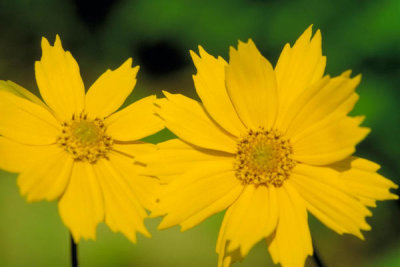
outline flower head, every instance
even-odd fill
[[[42,59],[35,64],[36,80],[44,102],[25,89],[10,81],[0,81],[0,168],[19,173],[18,184],[21,194],[27,197],[27,201],[60,200],[58,205],[61,218],[72,234],[77,243],[82,237],[95,239],[97,224],[103,221],[114,231],[120,231],[135,243],[137,232],[150,236],[142,221],[147,215],[145,208],[150,208],[156,193],[158,181],[149,177],[139,175],[142,165],[133,163],[142,155],[154,150],[155,146],[139,140],[164,128],[158,117],[153,114],[155,96],[146,97],[130,105],[123,110],[117,111],[134,88],[139,67],[131,68],[133,60],[129,59],[114,71],[108,70],[90,87],[86,94],[77,63],[69,52],[63,50],[58,34],[53,47],[44,37],[42,41]]]
[[[193,77],[196,89],[202,103],[178,94],[165,93],[166,98],[158,101],[159,113],[168,128],[180,138],[159,144],[160,150],[147,158],[150,170],[167,185],[152,216],[166,215],[158,228],[162,229],[179,224],[185,230],[194,226],[213,214],[226,210],[217,243],[219,266],[228,266],[234,261],[243,259],[256,242],[265,239],[273,261],[284,266],[303,266],[307,256],[313,253],[307,216],[309,212],[330,228],[340,234],[347,233],[363,238],[361,231],[371,229],[364,219],[372,214],[367,207],[375,206],[375,200],[397,199],[388,189],[397,187],[394,183],[376,173],[380,166],[371,161],[353,156],[356,144],[365,138],[370,129],[359,126],[364,117],[352,117],[348,115],[358,99],[355,89],[360,81],[360,75],[351,79],[349,70],[336,77],[323,76],[326,60],[321,51],[321,36],[318,30],[313,37],[311,26],[300,37],[293,46],[286,44],[274,69],[250,39],[247,43],[239,42],[238,49],[231,48],[229,64],[222,57],[215,58],[199,47],[199,55],[190,52],[198,72]]]

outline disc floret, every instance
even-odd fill
[[[94,164],[101,158],[108,158],[107,156],[113,145],[113,140],[106,132],[106,127],[103,120],[99,118],[92,119],[88,119],[87,115],[82,113],[78,116],[73,115],[71,120],[62,123],[62,130],[57,139],[57,143],[73,156],[75,161],[85,161]]]
[[[293,153],[293,150],[289,140],[284,138],[277,130],[266,130],[261,127],[256,130],[251,130],[245,135],[240,138],[237,144],[237,151],[235,158],[234,166],[236,171],[236,176],[243,184],[272,185],[279,188],[285,180],[289,178],[291,171],[295,167],[295,162],[291,157]]]

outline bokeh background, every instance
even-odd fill
[[[200,43],[208,52],[227,58],[229,46],[237,44],[237,40],[253,39],[263,53],[274,65],[285,42],[292,43],[311,23],[323,33],[323,52],[328,57],[326,73],[336,75],[347,69],[352,69],[354,74],[363,73],[363,80],[357,91],[361,97],[353,114],[365,114],[367,118],[364,124],[374,130],[358,148],[357,155],[366,157],[382,164],[381,174],[399,183],[400,173],[400,111],[400,0],[338,0],[334,1],[308,0],[250,0],[196,1],[174,0],[159,1],[139,0],[97,1],[63,0],[0,0],[0,80],[13,80],[37,94],[33,65],[41,57],[40,40],[43,35],[53,41],[57,32],[61,37],[65,48],[71,51],[80,65],[82,77],[88,88],[106,68],[116,68],[129,56],[141,67],[137,86],[128,104],[137,98],[166,90],[196,97],[191,77],[195,70],[189,55],[190,48],[196,51]],[[137,244],[132,244],[120,234],[113,233],[104,225],[99,225],[97,241],[82,241],[79,246],[80,266],[174,266],[216,266],[215,242],[223,214],[217,214],[192,230],[181,233],[177,227],[160,232],[156,230],[159,219],[148,220],[147,224],[154,237],[150,239],[140,236]],[[0,172],[0,266],[69,266],[69,236],[58,215],[56,202],[27,204],[18,192],[15,174]],[[339,236],[310,217],[310,226],[314,242],[325,266],[400,266],[400,206],[398,201],[380,202],[368,222],[372,225],[372,231],[365,233],[366,241],[361,241],[351,236]],[[273,266],[265,242],[255,246],[243,263],[238,263],[233,266]],[[172,136],[167,130],[148,139],[153,142],[163,141]],[[314,266],[313,260],[309,259],[306,266]]]

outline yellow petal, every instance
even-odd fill
[[[159,177],[162,183],[168,183],[180,175],[202,163],[215,161],[232,159],[232,155],[212,150],[207,150],[192,146],[178,139],[173,139],[157,144],[158,150],[152,153],[140,156],[140,160],[147,165],[145,172],[147,175],[151,175]]]
[[[140,141],[133,141],[131,142],[117,142],[113,144],[112,150],[124,158],[124,159],[129,160],[129,165],[134,165],[135,169],[135,174],[140,175],[155,176],[151,174],[150,175],[147,167],[146,160],[147,158],[152,156],[157,150],[157,146],[156,145]],[[158,181],[159,181],[159,177],[152,177]]]
[[[16,95],[17,96],[24,98],[31,101],[32,102],[41,106],[46,109],[48,109],[48,108],[39,98],[29,91],[17,84],[11,81],[0,81],[0,90],[4,90],[12,93]]]
[[[9,172],[14,172],[19,173],[28,167],[34,162],[52,153],[57,145],[44,145],[40,146],[34,145],[26,145],[16,142],[4,137],[0,137],[0,169],[3,169]],[[60,149],[57,147],[58,151]]]
[[[325,77],[311,86],[294,101],[289,111],[281,122],[280,129],[284,130],[288,129],[286,135],[290,137],[293,133],[300,132],[325,118],[333,113],[339,112],[337,113],[347,114],[352,110],[355,104],[358,99],[358,95],[354,92],[356,87],[360,82],[360,75],[352,79],[343,75],[333,78]]]
[[[388,179],[375,172],[379,169],[379,165],[368,160],[356,157],[350,157],[345,160],[329,166],[340,171],[341,172],[340,177],[347,186],[352,194],[360,199],[361,202],[365,205],[374,207],[377,200],[379,201],[393,199],[398,199],[398,196],[390,192],[390,189],[395,189],[399,187]]]
[[[155,115],[155,109],[154,102],[157,96],[153,95],[142,99],[130,105],[124,109],[112,115],[105,121],[108,128],[107,131],[115,140],[126,141],[138,140],[153,134],[164,128],[163,122],[159,117]]]
[[[197,225],[212,215],[216,214],[221,211],[224,210],[232,204],[239,196],[243,189],[243,186],[236,186],[229,192],[224,196],[214,202],[208,206],[204,207],[203,209],[187,219],[181,223],[181,231],[185,231]]]
[[[137,156],[145,155],[149,153],[155,152],[157,150],[157,146],[153,144],[140,141],[134,141],[130,142],[117,142],[113,144],[113,148],[112,149],[116,152],[126,155],[128,157],[133,158],[137,158]]]
[[[295,167],[293,175],[287,181],[294,185],[306,203],[307,209],[324,224],[328,227],[340,234],[347,233],[353,234],[360,238],[364,238],[359,230],[369,230],[370,226],[366,223],[365,218],[371,215],[370,211],[355,197],[338,172],[330,168],[324,167],[316,167],[300,164]]]
[[[227,91],[238,114],[244,124],[249,128],[255,128],[262,126],[268,129],[274,124],[276,117],[278,100],[275,74],[271,65],[268,60],[261,55],[251,39],[246,43],[239,42],[238,51],[231,47],[230,52],[230,59],[229,64],[226,68],[226,83]]]
[[[156,204],[156,200],[159,196],[160,190],[160,185],[159,180],[155,177],[141,175],[142,170],[141,165],[135,165],[131,158],[118,154],[112,153],[110,156],[110,160],[112,161],[112,165],[119,171],[129,185],[132,191],[137,198],[140,204],[148,210],[152,210],[154,205]]]
[[[16,141],[26,144],[39,145],[43,145],[55,143],[56,137],[59,133],[60,129],[60,125],[50,112],[44,108],[28,100],[6,91],[0,91],[0,134]]]
[[[238,261],[242,262],[244,258],[241,254],[239,249],[236,250],[232,252],[225,251],[227,252],[224,253],[220,253],[218,259],[218,267],[228,267],[232,264]]]
[[[168,185],[160,197],[159,203],[152,213],[152,216],[160,216],[166,214],[158,229],[164,229],[179,224],[183,223],[195,215],[197,220],[192,220],[186,228],[191,227],[199,223],[207,217],[212,215],[224,209],[231,204],[240,193],[242,188],[240,181],[236,178],[232,169],[232,161],[222,161],[210,162],[202,164],[174,180]],[[199,213],[205,213],[200,216],[196,215]],[[219,202],[215,204],[212,203]]]
[[[55,113],[60,120],[69,120],[73,114],[78,114],[83,111],[85,99],[85,95],[84,85],[81,78],[78,64],[77,63],[69,51],[64,51],[59,37],[57,34],[54,46],[51,46],[46,38],[42,38],[42,57],[40,61],[36,61],[35,66],[36,79],[41,95],[46,103]]]
[[[223,151],[231,153],[235,153],[236,149],[236,143],[234,137],[229,134],[214,122],[213,122],[200,103],[196,101],[179,94],[171,94],[167,92],[164,92],[167,98],[158,100],[157,104],[159,107],[158,114],[164,119],[166,127],[183,140],[199,147]]]
[[[132,91],[136,83],[136,76],[139,69],[139,66],[132,68],[132,59],[130,58],[114,71],[108,70],[98,78],[95,82],[89,89],[86,96],[86,105],[85,110],[91,116],[102,118],[106,117],[117,110],[121,106]]]
[[[321,39],[321,32],[318,30],[312,39],[312,27],[310,26],[298,39],[292,47],[288,44],[285,45],[278,60],[275,70],[276,77],[279,94],[279,122],[285,116],[286,112],[290,111],[295,99],[301,94],[305,92],[305,89],[320,79],[321,79],[325,69],[326,61],[325,56],[322,56]]]
[[[225,216],[223,224],[224,230],[220,229],[220,234],[217,243],[217,253],[221,254],[233,252],[239,248],[241,256],[245,257],[253,246],[259,241],[268,237],[275,229],[278,219],[278,212],[277,193],[275,187],[257,186],[247,185],[238,199],[229,209],[229,212]]]
[[[217,241],[216,250],[218,254],[218,267],[228,267],[233,263],[237,261],[241,261],[245,258],[241,255],[239,248],[233,251],[228,251],[228,247],[230,241],[225,239],[225,232],[227,228],[227,225],[229,222],[233,212],[233,210],[232,205],[226,212],[221,226],[220,229]]]
[[[70,179],[74,161],[70,154],[69,154],[56,145],[47,146],[47,150],[45,155],[38,154],[34,155],[35,159],[29,164],[22,162],[22,164],[28,165],[18,177],[17,181],[21,195],[26,196],[28,202],[31,202],[44,200],[51,201],[59,198],[64,192]],[[39,149],[35,152],[42,152],[44,149]]]
[[[225,85],[225,68],[227,64],[225,60],[221,57],[215,58],[207,53],[200,45],[199,47],[199,56],[192,51],[190,51],[193,61],[197,69],[197,74],[192,76],[193,78],[197,93],[201,99],[204,106],[213,119],[222,127],[227,131],[236,136],[238,136],[245,131],[245,128],[237,115],[235,110],[227,93]]]
[[[104,210],[103,195],[100,189],[98,178],[95,173],[93,167],[94,165],[78,161],[73,164],[72,174],[67,188],[58,205],[61,218],[64,223],[70,230],[76,243],[78,243],[81,238],[88,239],[96,239],[96,230],[98,223],[102,222],[104,218]]]
[[[307,256],[313,253],[312,243],[308,225],[307,212],[302,199],[294,188],[289,183],[285,182],[283,186],[277,190],[278,201],[279,205],[279,220],[275,235],[269,245],[269,250],[274,263],[279,263],[284,267],[291,267],[304,266]]]
[[[137,231],[149,237],[150,235],[145,226],[143,221],[147,214],[143,207],[139,203],[130,185],[119,169],[114,166],[115,158],[113,157],[109,161],[104,159],[97,162],[95,169],[97,175],[104,195],[105,215],[105,222],[113,232],[122,232],[131,242],[136,242],[136,233]]]
[[[294,153],[293,158],[298,161],[309,164],[316,165],[324,165],[333,163],[344,159],[354,153],[356,144],[357,144],[366,137],[370,130],[367,128],[359,126],[363,119],[363,117],[349,117],[339,113],[333,113],[332,115],[327,117],[319,122],[292,137],[291,141],[292,141]]]

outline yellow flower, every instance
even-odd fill
[[[132,164],[137,156],[154,150],[156,146],[138,140],[154,133],[163,128],[161,120],[153,114],[155,96],[146,97],[132,104],[121,111],[117,111],[134,88],[139,67],[131,68],[133,60],[129,59],[114,71],[108,70],[90,87],[86,94],[78,66],[70,52],[63,50],[59,35],[52,47],[44,37],[42,41],[42,59],[35,64],[36,80],[44,102],[25,89],[10,81],[0,81],[0,168],[19,173],[18,184],[21,194],[25,196],[29,202],[45,200],[59,200],[58,206],[61,219],[71,232],[76,242],[82,239],[95,239],[97,224],[103,221],[114,231],[119,231],[132,241],[136,242],[136,231],[150,237],[143,221],[147,214],[144,208],[150,208],[158,182],[154,179],[138,175],[140,166]]]
[[[312,38],[312,30],[310,26],[292,47],[286,43],[275,68],[260,54],[251,39],[247,43],[239,42],[238,49],[231,48],[229,64],[220,57],[213,58],[199,46],[199,55],[191,53],[197,72],[193,79],[202,104],[179,94],[172,94],[165,92],[166,98],[158,101],[159,114],[165,121],[165,126],[180,138],[159,144],[160,150],[154,155],[147,158],[150,172],[168,184],[151,216],[165,216],[158,228],[163,229],[179,224],[185,230],[193,227],[208,217],[223,210],[227,210],[220,230],[216,249],[219,256],[219,266],[228,266],[234,261],[243,259],[254,245],[261,240],[266,240],[273,261],[284,266],[303,266],[308,254],[312,255],[313,251],[307,217],[309,212],[330,228],[340,234],[347,233],[363,238],[361,231],[371,229],[364,219],[372,213],[366,208],[375,206],[375,200],[397,199],[388,189],[397,187],[394,183],[376,173],[380,166],[368,160],[352,156],[356,144],[365,138],[370,129],[359,126],[364,117],[351,117],[347,115],[358,99],[355,89],[360,81],[360,75],[350,79],[350,70],[337,77],[323,76],[326,60],[321,51],[321,36],[319,30]]]

